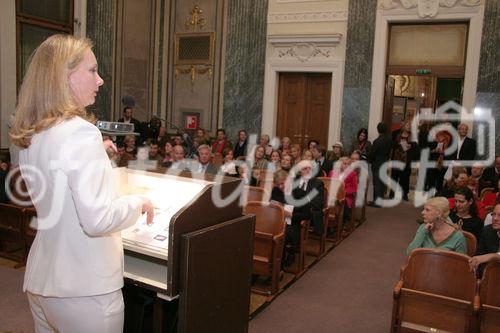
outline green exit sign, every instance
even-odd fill
[[[431,69],[417,69],[416,72],[416,74],[429,74],[431,73]]]

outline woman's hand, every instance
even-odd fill
[[[434,223],[430,222],[431,223],[425,223],[425,227],[424,228],[428,231],[432,231],[432,230],[434,227]]]
[[[142,211],[143,215],[145,212],[147,215],[147,224],[150,225],[153,223],[154,213],[154,208],[152,202],[148,199],[144,198],[143,201],[142,207]]]
[[[117,148],[115,144],[109,139],[107,139],[103,141],[103,144],[106,151],[114,151],[112,152],[117,153]]]

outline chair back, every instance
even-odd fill
[[[344,200],[346,196],[344,184],[341,180],[335,179],[333,179],[329,177],[318,177],[318,179],[322,181],[329,194],[328,197],[328,205],[329,207],[334,206],[336,202],[342,201]]]
[[[482,200],[484,199],[486,195],[493,193],[494,193],[494,188],[490,187],[482,189],[481,193],[480,194],[480,201],[484,201]]]
[[[481,303],[480,326],[480,332],[485,333],[494,333],[498,332],[500,325],[500,293],[497,288],[500,284],[500,262],[493,262],[488,264],[484,272],[483,277],[480,283],[480,299]]]
[[[467,244],[467,255],[471,257],[475,255],[477,246],[477,240],[475,236],[471,233],[463,230],[461,230],[466,240]]]
[[[472,300],[475,294],[476,286],[476,278],[469,268],[469,257],[463,254],[444,250],[424,248],[420,248],[412,251],[408,258],[407,264],[403,271],[403,288],[407,288],[420,291],[463,300]]]
[[[486,267],[480,285],[480,299],[482,304],[487,304],[493,306],[500,307],[500,294],[499,290],[500,282],[500,262],[490,262]]]
[[[267,203],[255,201],[249,201],[244,208],[244,212],[247,214],[253,214],[256,216],[255,229],[256,231],[266,233],[273,235],[278,235],[284,233],[285,229],[284,211],[282,206],[278,204],[272,203]]]
[[[252,201],[256,201],[265,202],[269,201],[270,195],[269,197],[269,192],[264,189],[259,187],[249,186],[244,186],[243,193],[242,192],[243,198],[242,197],[243,206],[247,205],[248,202]]]

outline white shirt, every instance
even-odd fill
[[[38,230],[28,258],[23,289],[37,295],[59,297],[69,297],[90,296],[110,293],[123,287],[123,249],[120,231],[134,224],[141,214],[142,200],[136,196],[117,197],[114,173],[103,146],[101,134],[95,126],[78,117],[60,123],[33,136],[30,147],[20,151],[19,161],[22,174],[26,182],[37,211],[38,219],[36,225]],[[35,173],[30,169],[37,169]]]

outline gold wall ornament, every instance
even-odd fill
[[[194,82],[196,78],[196,75],[202,75],[207,74],[207,79],[211,79],[213,75],[213,70],[212,65],[202,65],[198,66],[194,65],[189,66],[191,67],[183,68],[177,65],[175,68],[175,79],[179,79],[180,74],[189,74],[190,76],[191,81],[191,85],[194,85]]]
[[[185,26],[188,31],[191,27],[193,31],[195,31],[198,27],[202,30],[206,23],[206,19],[201,15],[203,11],[201,9],[198,5],[194,5],[194,6],[191,11],[191,17],[185,22]]]

